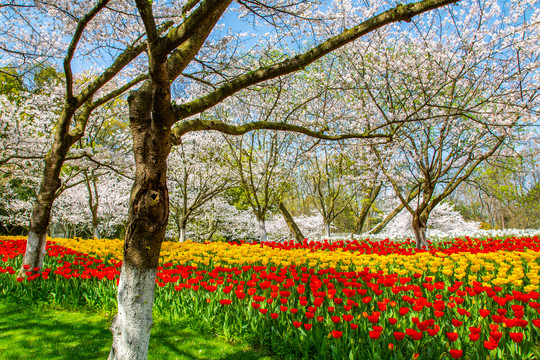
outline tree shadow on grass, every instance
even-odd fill
[[[60,310],[35,308],[14,304],[7,304],[0,301],[0,355],[1,360],[35,359],[58,360],[73,360],[106,359],[108,355],[112,338],[109,330],[110,318],[97,314]],[[265,356],[252,349],[239,347],[211,335],[203,335],[187,328],[183,325],[173,324],[160,321],[152,330],[149,353],[149,359],[162,360],[174,359],[185,360],[221,359],[226,360],[254,360],[263,359],[270,360],[270,357]]]

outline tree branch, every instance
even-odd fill
[[[419,2],[395,7],[369,19],[353,28],[349,29],[302,54],[287,59],[279,63],[250,72],[235,79],[216,90],[200,98],[182,105],[175,106],[175,120],[179,121],[210,108],[238,91],[258,83],[302,69],[327,54],[357,39],[362,36],[383,26],[398,21],[410,21],[412,17],[433,9],[459,1],[460,0],[424,0]]]
[[[182,122],[172,130],[171,141],[174,146],[180,143],[181,136],[189,132],[197,131],[210,130],[218,131],[230,135],[242,135],[248,132],[256,130],[270,130],[287,131],[299,133],[315,138],[327,140],[336,140],[365,138],[386,138],[391,140],[391,135],[385,134],[357,133],[333,135],[325,134],[326,129],[315,131],[301,126],[284,123],[279,123],[264,121],[258,121],[240,125],[230,125],[218,120],[207,120],[195,119]]]
[[[110,0],[100,0],[95,7],[90,10],[78,23],[75,32],[68,48],[68,50],[63,62],[64,69],[66,80],[66,101],[71,102],[73,98],[73,77],[71,67],[71,62],[73,58],[77,45],[82,35],[84,30],[89,22],[108,4]]]

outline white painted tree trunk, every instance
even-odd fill
[[[185,242],[186,240],[186,228],[184,225],[182,228],[181,226],[179,233],[179,237],[178,241],[181,242]]]
[[[93,230],[93,238],[97,239],[101,239],[99,229],[100,228],[96,225],[94,225],[92,226]]]
[[[263,219],[259,219],[260,240],[260,242],[266,242],[267,240],[267,233],[265,225],[265,220]]]
[[[151,327],[153,323],[152,316],[152,308],[154,300],[154,294],[156,273],[156,269],[140,269],[123,261],[118,289],[118,313],[113,320],[111,326],[111,330],[113,334],[113,342],[108,360],[146,360],[147,358]]]
[[[18,277],[26,277],[26,272],[23,267],[25,265],[29,265],[32,269],[37,267],[41,270],[43,267],[44,258],[46,250],[46,233],[40,234],[30,231],[29,232],[27,242],[26,249],[21,268],[19,272]]]
[[[330,225],[329,223],[325,223],[324,226],[324,237],[327,239],[329,239],[330,235]]]

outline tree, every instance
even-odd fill
[[[535,143],[538,137],[534,137],[524,144],[518,144],[514,152],[485,163],[478,167],[460,190],[454,197],[455,206],[463,213],[466,218],[483,222],[484,227],[509,228],[536,228],[540,225],[537,199],[538,195],[538,147]]]
[[[179,242],[185,241],[188,222],[195,216],[201,207],[236,184],[232,171],[226,160],[229,156],[227,147],[224,143],[221,135],[217,133],[208,133],[202,132],[186,134],[179,145],[172,150],[169,162],[168,179],[170,185],[171,213],[171,219],[174,223],[176,228],[176,236]]]
[[[200,52],[217,22],[230,5],[231,1],[216,0],[188,1],[178,14],[169,9],[180,23],[158,23],[159,15],[168,13],[159,4],[142,0],[135,0],[136,10],[129,3],[119,2],[123,11],[119,11],[107,0],[101,0],[94,4],[64,3],[69,9],[40,3],[40,7],[3,8],[3,35],[13,23],[8,16],[14,17],[23,12],[46,10],[36,18],[41,22],[48,11],[59,15],[59,20],[51,19],[51,23],[60,23],[66,14],[72,15],[66,28],[71,40],[67,48],[60,43],[64,35],[48,29],[51,47],[63,55],[65,82],[65,102],[58,117],[54,143],[46,157],[44,174],[31,222],[24,263],[34,267],[41,267],[39,259],[44,254],[45,234],[56,189],[60,186],[59,177],[61,167],[69,149],[81,137],[91,112],[105,102],[119,95],[144,80],[137,90],[131,92],[128,99],[130,123],[136,167],[135,179],[131,194],[126,237],[118,293],[118,313],[111,326],[113,341],[110,359],[146,359],[152,319],[152,309],[156,272],[161,246],[168,221],[169,205],[166,182],[167,158],[172,145],[179,143],[181,137],[191,131],[216,130],[236,136],[255,129],[294,131],[330,140],[346,138],[374,136],[371,132],[339,135],[324,128],[312,129],[291,124],[257,121],[244,124],[232,124],[204,117],[191,118],[217,105],[238,91],[273,78],[300,70],[323,56],[368,33],[392,22],[411,20],[415,16],[458,0],[427,0],[391,8],[329,38],[294,56],[256,66],[224,76],[216,75],[208,93],[176,105],[171,98],[171,83],[179,77]],[[114,54],[112,64],[78,92],[74,93],[72,68],[71,63],[82,36],[91,40],[112,39],[116,48],[124,49]],[[298,11],[308,9],[310,4],[281,2],[267,4],[254,1],[241,1],[273,26],[289,19],[297,23],[303,20]],[[147,73],[139,74],[115,89],[107,89],[106,85],[145,50],[147,54]],[[139,19],[143,25],[145,36],[141,36],[138,25]],[[113,35],[100,33],[95,30],[119,32]],[[16,46],[9,49],[13,55],[20,51]],[[110,17],[112,24],[103,27],[103,22]],[[39,41],[44,41],[46,36],[39,36]],[[44,53],[45,47],[37,47]],[[127,30],[128,36],[120,30]],[[219,54],[221,58],[228,52]],[[30,20],[33,16],[21,19]]]
[[[351,202],[359,195],[360,185],[354,177],[354,162],[347,156],[342,148],[333,148],[326,146],[321,149],[316,148],[304,162],[305,169],[302,177],[308,183],[306,186],[308,192],[315,200],[316,207],[323,219],[324,225],[324,237],[330,237],[330,228],[336,218],[349,208]]]
[[[432,234],[441,234],[438,236],[451,236],[451,234],[469,233],[478,230],[479,226],[479,222],[466,221],[459,212],[454,209],[454,206],[446,202],[441,202],[432,210],[426,226]],[[407,211],[402,211],[391,221],[385,229],[385,235],[402,237],[414,234],[412,227],[412,215]]]
[[[383,38],[358,70],[355,85],[366,106],[380,112],[381,116],[404,120],[415,119],[419,121],[404,123],[396,133],[392,144],[372,147],[385,175],[403,205],[411,214],[418,248],[427,248],[426,225],[432,210],[470,176],[476,167],[489,158],[502,153],[509,144],[521,138],[527,126],[536,120],[535,111],[538,107],[537,54],[522,51],[540,38],[538,32],[531,32],[522,24],[508,22],[505,30],[494,35],[485,43],[477,41],[490,31],[498,6],[494,3],[481,14],[474,10],[465,23],[458,24],[453,36],[447,36],[442,47],[439,32],[433,32],[429,25],[417,24],[422,37],[393,40],[389,43]],[[467,36],[473,26],[477,31]],[[401,47],[402,41],[409,44]]]
[[[267,241],[267,235],[266,222],[268,214],[276,211],[284,193],[288,188],[298,157],[298,151],[295,147],[292,134],[274,133],[259,131],[245,135],[237,140],[233,139],[228,140],[231,150],[231,167],[235,173],[246,200],[253,212],[259,224],[260,238],[261,243]]]
[[[54,2],[45,2],[35,3],[24,1],[2,4],[0,36],[1,50],[5,55],[1,64],[8,68],[20,68],[28,65],[28,60],[39,67],[45,61],[57,61],[62,58],[63,78],[58,90],[63,94],[63,101],[55,106],[51,107],[48,124],[54,128],[52,142],[44,158],[43,174],[32,212],[26,250],[18,276],[27,276],[24,266],[41,269],[45,252],[45,238],[50,219],[52,207],[62,183],[60,179],[62,167],[72,146],[83,137],[86,126],[93,111],[147,78],[146,74],[137,74],[131,78],[127,72],[133,69],[129,67],[146,49],[146,42],[140,40],[141,33],[133,28],[133,18],[118,16],[127,7],[121,2],[116,5],[110,5],[108,0],[102,0],[92,4],[85,2],[71,2],[59,5]],[[89,77],[74,74],[73,62],[76,57],[97,60],[112,49],[123,49],[114,54],[114,61],[101,72]],[[110,41],[109,46],[103,47],[103,41]],[[41,26],[31,26],[35,22]],[[19,29],[15,34],[12,29]],[[172,23],[163,26],[168,28]],[[93,58],[85,55],[92,54]],[[35,81],[41,81],[39,77]]]

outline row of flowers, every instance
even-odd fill
[[[218,327],[225,335],[250,337],[270,346],[285,358],[378,358],[399,359],[445,357],[479,359],[493,358],[525,359],[537,352],[540,335],[540,295],[537,291],[540,241],[537,237],[489,240],[461,239],[435,244],[429,252],[416,252],[408,243],[346,241],[333,243],[273,244],[258,245],[217,243],[207,244],[184,243],[180,244],[164,243],[162,265],[158,268],[155,306],[158,312],[179,317],[190,316]],[[98,305],[100,297],[110,297],[109,304],[114,302],[115,287],[121,265],[121,241],[68,239],[55,239],[47,245],[47,267],[40,273],[29,272],[28,282],[0,276],[0,282],[12,281],[11,289],[20,294],[69,293],[78,304]],[[24,239],[0,238],[0,271],[14,275],[25,247]]]

